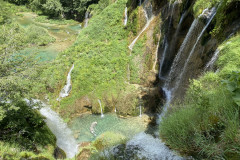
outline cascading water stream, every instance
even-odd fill
[[[46,121],[47,125],[55,136],[56,136],[57,140],[57,146],[62,149],[63,149],[66,154],[68,158],[72,158],[76,155],[78,151],[78,147],[77,143],[74,138],[71,130],[68,128],[66,123],[61,119],[57,113],[50,109],[50,107],[45,107],[40,109],[40,113],[45,117],[46,117]]]
[[[67,97],[69,94],[71,90],[71,73],[74,68],[74,64],[73,64],[67,76],[67,82],[65,86],[64,86],[59,95],[59,98],[56,99],[59,101],[61,100],[61,98]]]
[[[204,32],[207,28],[209,24],[210,24],[216,13],[216,12],[215,8],[213,8],[208,21],[204,28],[203,28],[196,41],[190,52],[190,53],[187,59],[183,65],[186,66],[182,68],[184,68],[178,77],[177,82],[176,80],[175,85],[171,84],[172,79],[176,76],[177,73],[176,73],[179,67],[180,58],[182,58],[182,55],[186,52],[184,52],[186,47],[191,40],[193,34],[198,26],[200,17],[202,17],[205,13],[205,12],[209,10],[205,9],[199,17],[194,20],[183,42],[180,47],[171,67],[170,72],[168,76],[168,78],[165,84],[165,88],[169,89],[167,90],[171,89],[173,93],[179,86],[181,80],[185,71],[187,64],[191,57],[196,47]]]
[[[164,49],[162,57],[160,61],[159,74],[159,78],[162,79],[163,79],[162,75],[162,71],[164,60],[166,59],[166,55],[168,47],[169,46],[168,41],[166,36],[165,34],[164,41]],[[168,26],[167,35],[168,35],[170,31],[170,27],[172,23],[173,14],[175,7],[178,2],[176,0],[173,4],[173,6],[171,12],[170,18]],[[169,8],[170,10],[171,1],[169,3]]]
[[[98,102],[100,106],[101,112],[101,116],[103,119],[104,116],[102,107],[101,102],[98,98]]]
[[[127,6],[125,9],[125,15],[124,22],[124,26],[128,25],[127,24],[128,17],[127,12]]]
[[[198,24],[198,21],[200,20],[196,19],[195,19],[192,24],[182,44],[181,45],[179,50],[175,58],[171,67],[170,72],[168,76],[168,78],[165,84],[165,87],[169,89],[170,88],[170,84],[171,80],[175,73],[177,68],[177,63],[179,62],[180,58],[184,51],[185,46],[186,46],[190,39],[192,34],[193,34],[194,30]]]
[[[211,14],[209,19],[207,23],[204,27],[200,34],[199,35],[190,53],[189,54],[189,55],[185,63],[182,71],[176,82],[175,89],[177,89],[179,87],[180,83],[181,82],[187,66],[190,59],[191,59],[192,55],[194,52],[197,45],[203,34],[211,22],[214,17],[216,13],[216,9],[214,7],[211,11]],[[209,10],[204,10],[202,14],[198,17],[200,18],[204,15],[206,11],[207,11]]]
[[[128,46],[131,51],[132,51],[133,48],[136,42],[141,35],[148,27],[153,19],[151,15],[150,16],[150,20],[149,18],[146,10],[145,9],[143,10],[147,21],[146,25],[144,27],[138,35],[132,42],[129,46]]]
[[[85,19],[84,28],[88,26],[89,16],[89,11],[86,11],[85,15]]]
[[[204,69],[204,72],[208,71],[206,70],[210,70],[214,67],[213,66],[218,58],[218,56],[220,52],[220,51],[218,48],[214,53],[214,54],[211,59],[206,65]]]

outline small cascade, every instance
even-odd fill
[[[114,112],[116,113],[117,111],[115,106]]]
[[[59,117],[59,115],[48,107],[45,107],[40,109],[40,113],[45,117],[46,117],[46,121],[47,125],[55,136],[56,136],[57,140],[57,146],[62,149],[63,149],[67,156],[67,158],[72,158],[76,155],[78,151],[78,147],[77,143],[74,138],[72,132],[68,127],[66,123]]]
[[[152,7],[151,4],[149,8],[145,7],[142,7],[145,9],[143,10],[147,21],[146,25],[144,27],[138,35],[132,42],[129,46],[128,46],[131,51],[132,51],[133,48],[136,42],[141,35],[148,27],[153,19],[152,16]],[[148,13],[149,11],[149,15]]]
[[[139,117],[142,117],[142,106],[140,104],[139,108],[140,110]]]
[[[157,123],[160,124],[160,122],[161,122],[163,117],[164,117],[171,102],[172,96],[172,91],[167,89],[166,87],[161,88],[163,89],[164,93],[166,98],[164,99],[166,99],[165,104],[163,107],[163,109],[161,113],[158,117]]]
[[[102,107],[101,102],[98,98],[98,102],[100,106],[101,112],[101,116],[103,119],[104,116]]]
[[[84,28],[88,26],[89,16],[89,11],[86,11],[85,15],[85,19]]]
[[[172,22],[173,15],[175,7],[178,2],[176,0],[173,4],[172,8],[169,22],[168,27],[167,34],[165,34],[164,41],[164,50],[160,61],[159,74],[159,78],[162,79],[163,79],[162,74],[162,72],[163,64],[166,58],[166,54],[168,49],[169,43],[168,45],[168,40],[166,35],[167,35],[169,34]],[[170,10],[171,1],[169,3],[169,8]]]
[[[61,98],[67,97],[69,94],[71,90],[71,86],[72,88],[71,83],[71,73],[74,68],[74,64],[73,64],[67,76],[67,82],[65,86],[63,88],[60,93],[59,98],[56,99],[59,101],[61,100]]]
[[[125,9],[125,15],[124,22],[124,26],[128,25],[127,24],[128,17],[127,12],[127,6]]]
[[[181,82],[187,66],[190,59],[191,59],[192,55],[194,52],[197,45],[203,34],[211,22],[214,17],[216,13],[216,9],[214,8],[210,11],[210,17],[208,17],[209,19],[207,23],[204,27],[200,34],[199,35],[193,47],[192,48],[191,52],[190,52],[188,57],[185,63],[182,71],[179,77],[178,78],[178,79],[175,86],[176,90],[179,87],[180,83]],[[205,15],[206,11],[207,12],[209,11],[207,10],[208,9],[204,10],[202,14],[198,17],[200,18]],[[209,12],[208,14],[207,17],[209,14]]]
[[[142,0],[139,1],[139,6],[143,5],[142,4]]]
[[[204,73],[205,72],[208,70],[212,70],[215,63],[218,58],[218,56],[220,52],[220,51],[218,48],[214,53],[214,54],[211,59],[206,65],[204,69]]]

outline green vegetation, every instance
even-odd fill
[[[224,39],[223,31],[227,26],[229,24],[235,20],[238,19],[240,11],[235,9],[234,8],[238,5],[239,1],[240,0],[210,0],[212,1],[206,0],[196,0],[193,7],[193,13],[195,17],[199,16],[203,11],[204,9],[208,8],[217,7],[217,12],[215,18],[215,28],[211,31],[211,35],[215,36],[216,37],[221,41],[225,40]]]
[[[32,9],[34,11],[48,16],[52,18],[58,18],[63,19],[63,18],[79,20],[79,21],[83,21],[84,20],[84,16],[87,9],[91,4],[95,4],[98,3],[98,0],[8,0],[9,2],[14,3],[18,5],[25,5]],[[102,4],[107,3],[110,1],[108,0],[100,1],[105,3],[100,3]],[[100,8],[102,7],[97,7]]]
[[[39,160],[39,159],[54,160],[53,155],[52,157],[54,148],[50,146],[48,146],[44,148],[38,148],[39,150],[37,151],[41,153],[39,154],[33,152],[27,151],[23,151],[21,148],[21,147],[15,145],[15,146],[10,144],[6,142],[4,143],[0,141],[0,158],[1,158],[5,160],[10,160],[27,159],[25,158]]]
[[[71,95],[67,98],[63,99],[60,104],[61,108],[60,109],[64,112],[64,116],[68,117],[71,114],[75,113],[74,106],[75,102],[83,96],[88,95],[92,102],[93,108],[99,108],[94,111],[99,112],[100,111],[97,99],[100,99],[105,109],[108,108],[114,109],[115,107],[114,97],[124,94],[129,90],[127,87],[127,66],[130,60],[127,46],[128,44],[127,38],[128,34],[127,30],[124,28],[122,20],[126,1],[121,0],[108,6],[98,15],[92,17],[89,22],[89,26],[81,31],[76,42],[71,48],[60,54],[56,61],[54,66],[50,67],[43,77],[50,77],[44,82],[49,88],[53,88],[56,94],[51,94],[54,100],[58,97],[60,90],[64,84],[66,75],[73,62],[75,67],[72,73],[72,83],[73,83]],[[54,73],[54,78],[48,75]],[[54,102],[56,107],[60,105]],[[122,101],[122,99],[118,99],[118,101]],[[105,106],[108,104],[112,106]],[[128,107],[127,105],[122,107]]]
[[[211,72],[206,73],[204,76],[197,80],[192,81],[187,93],[184,103],[179,107],[171,111],[163,121],[160,127],[160,132],[161,136],[171,148],[178,150],[182,153],[189,155],[192,155],[198,158],[217,159],[240,159],[240,153],[239,155],[240,148],[239,141],[240,137],[239,121],[240,116],[239,114],[240,82],[239,78],[240,62],[240,49],[239,45],[240,41],[240,35],[237,35],[219,47],[221,49],[219,58],[217,62],[217,66],[220,71],[215,73]]]
[[[36,26],[32,26],[31,28],[22,28],[11,19],[12,15],[19,11],[15,6],[1,1],[0,11],[5,11],[2,15],[3,19],[0,26],[0,62],[1,60],[0,69],[0,129],[0,159],[12,159],[16,157],[26,157],[31,155],[31,157],[44,156],[45,153],[36,156],[32,151],[41,153],[47,151],[43,148],[47,146],[54,148],[56,139],[46,125],[42,117],[38,111],[33,109],[27,105],[23,98],[33,97],[32,90],[32,86],[37,84],[44,65],[39,63],[37,65],[37,60],[34,53],[30,55],[21,54],[20,51],[26,47],[36,45],[46,45],[54,40],[49,36],[45,30]]]
[[[118,144],[124,144],[126,141],[126,137],[118,133],[110,132],[106,132],[104,133],[97,137],[97,138],[92,144],[98,151],[102,151],[102,150]]]

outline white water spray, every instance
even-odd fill
[[[124,22],[124,26],[128,25],[127,24],[128,17],[127,12],[127,6],[125,9],[125,15]]]
[[[101,102],[98,98],[98,102],[100,106],[101,112],[101,116],[103,119],[104,116],[102,107]]]
[[[220,51],[218,48],[214,53],[214,54],[211,59],[206,65],[204,69],[204,72],[208,70],[211,70],[213,67],[215,63],[218,58],[218,56],[220,52]]]
[[[85,19],[84,28],[88,26],[89,16],[89,12],[87,10],[85,14]]]
[[[61,99],[62,98],[67,97],[69,94],[71,90],[71,86],[72,88],[71,83],[71,73],[74,68],[74,64],[73,64],[67,76],[67,83],[66,84],[61,91],[58,99],[56,100],[60,101]]]
[[[63,149],[66,154],[68,158],[72,158],[77,154],[78,150],[78,146],[76,141],[73,136],[72,131],[68,128],[66,123],[59,117],[59,115],[48,107],[45,107],[40,109],[40,113],[45,117],[46,117],[46,121],[47,125],[55,136],[56,136],[57,140],[57,146],[62,149]]]

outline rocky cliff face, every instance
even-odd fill
[[[148,65],[148,69],[142,72],[143,75],[147,73],[153,74],[152,70],[150,69],[154,62],[155,53],[158,52],[157,56],[158,60],[157,66],[158,72],[157,79],[146,79],[146,84],[156,84],[157,81],[161,86],[173,91],[173,99],[182,99],[185,92],[188,86],[190,79],[197,78],[203,72],[204,68],[211,58],[221,42],[236,32],[239,28],[239,20],[238,16],[234,16],[229,20],[225,22],[229,25],[221,31],[221,38],[220,38],[211,34],[217,23],[219,17],[218,8],[223,7],[219,5],[214,8],[206,10],[198,17],[194,16],[193,9],[194,1],[185,0],[181,1],[176,1],[170,4],[167,0],[163,1],[146,1],[141,3],[152,4],[152,11],[153,15],[156,20],[152,22],[146,31],[146,52],[141,56],[151,55],[151,62],[141,62]],[[224,10],[226,15],[239,15],[239,2],[232,1],[232,4],[228,5],[228,8]],[[133,11],[138,9],[140,1],[128,1],[129,13],[131,15]],[[157,26],[160,29],[156,32]],[[140,22],[142,17],[138,17]],[[143,28],[143,25],[138,28]],[[139,33],[140,29],[136,32]]]

